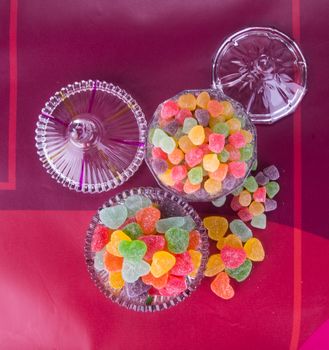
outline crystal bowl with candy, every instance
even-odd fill
[[[121,193],[110,199],[102,206],[94,216],[87,231],[85,243],[85,256],[87,267],[92,279],[101,291],[109,298],[120,305],[132,310],[145,312],[160,311],[173,306],[182,301],[194,291],[202,280],[206,262],[208,257],[208,242],[207,235],[200,218],[195,210],[186,202],[182,198],[162,189],[150,188],[136,188]]]
[[[186,90],[160,104],[155,112],[149,128],[146,161],[152,173],[161,187],[181,196],[188,201],[212,201],[227,195],[243,184],[249,173],[256,158],[256,130],[242,106],[237,102],[227,97],[220,90],[211,89],[207,90]]]

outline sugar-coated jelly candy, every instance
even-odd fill
[[[121,205],[117,205],[106,208],[101,209],[99,213],[99,215],[100,219],[103,224],[111,229],[116,229],[122,225],[125,221],[127,219],[128,213],[127,209],[125,205],[119,204]]]
[[[164,126],[163,125],[163,129],[168,135],[173,136],[176,134],[179,128],[180,124],[176,120],[172,120],[174,121],[171,121]]]
[[[253,146],[252,144],[248,144],[244,147],[239,149],[240,153],[240,160],[243,161],[247,161],[251,159],[253,155]]]
[[[118,248],[118,249],[120,253],[125,259],[134,260],[139,260],[143,258],[147,250],[147,247],[144,241],[138,240],[128,241],[124,240],[119,243]]]
[[[178,113],[179,109],[179,107],[175,101],[169,100],[162,105],[161,112],[161,118],[165,119],[169,119],[173,117]]]
[[[232,105],[229,101],[222,101],[221,103],[223,107],[223,110],[222,115],[223,115],[228,119],[232,117],[234,113],[234,109]]]
[[[167,283],[165,287],[159,290],[160,295],[167,296],[174,296],[179,294],[183,292],[187,289],[186,281],[185,277],[181,276],[179,276],[169,275]]]
[[[105,246],[108,242],[110,238],[110,233],[111,231],[106,227],[101,225],[97,225],[94,230],[94,231],[91,244],[91,250],[94,252],[101,251]]]
[[[203,222],[204,226],[207,228],[208,232],[208,236],[212,239],[217,241],[218,240],[225,235],[228,229],[228,222],[226,218],[221,216],[211,216],[203,218]]]
[[[218,122],[212,127],[212,131],[215,133],[224,135],[226,138],[229,134],[229,127],[226,123],[222,122]]]
[[[204,153],[201,148],[197,147],[193,147],[195,148],[192,148],[187,152],[185,156],[185,160],[187,164],[189,167],[193,167],[201,163],[203,159]]]
[[[175,255],[176,261],[174,267],[170,270],[170,274],[172,274],[176,276],[185,276],[192,272],[194,268],[194,264],[193,266],[191,255],[187,252],[183,252],[185,253]]]
[[[158,233],[164,233],[169,229],[172,227],[181,227],[183,226],[185,222],[185,218],[182,216],[178,216],[174,217],[170,217],[158,220],[156,224],[156,229]]]
[[[266,196],[266,188],[264,187],[259,187],[253,194],[253,199],[257,202],[265,202]]]
[[[261,171],[259,172],[258,172],[256,176],[255,177],[255,178],[257,182],[260,186],[264,186],[269,182],[269,178]]]
[[[154,277],[151,273],[146,274],[148,275],[142,276],[142,280],[146,285],[150,285],[157,289],[160,289],[165,287],[167,283],[169,274],[167,273],[158,278]]]
[[[228,164],[229,172],[236,178],[242,178],[245,176],[247,168],[245,162],[237,161],[233,161]]]
[[[216,275],[225,269],[225,267],[220,254],[214,254],[210,256],[206,265],[206,269],[205,270],[204,275],[208,277],[211,277]]]
[[[111,272],[115,272],[120,271],[122,270],[123,262],[123,258],[111,254],[106,251],[104,253],[103,259],[104,265],[107,270]]]
[[[212,201],[212,204],[216,207],[221,207],[225,204],[227,196],[226,198],[226,196],[222,196]]]
[[[212,117],[219,117],[224,110],[224,108],[220,101],[214,100],[210,100],[207,105],[207,109],[208,111]]]
[[[194,268],[192,272],[189,275],[190,277],[195,278],[198,272],[199,268],[201,264],[202,258],[202,254],[200,251],[191,249],[187,251],[190,254]]]
[[[152,207],[146,207],[148,208],[143,208],[139,210],[136,214],[136,220],[137,222],[141,227],[145,235],[146,234],[152,234],[155,230],[155,226],[157,221],[160,219],[161,215],[159,209]]]
[[[152,260],[153,255],[155,252],[160,251],[164,249],[166,243],[165,238],[161,235],[149,235],[145,236],[139,237],[139,240],[143,241],[146,244],[147,248],[146,254],[144,255],[144,259],[148,261]]]
[[[151,274],[155,277],[158,278],[162,276],[172,269],[173,266],[175,265],[176,259],[174,255],[168,252],[164,251],[158,251],[154,253],[150,270]]]
[[[169,154],[168,155],[168,159],[173,165],[177,165],[181,163],[183,161],[184,157],[184,155],[183,151],[177,148],[175,148],[173,152]]]
[[[185,193],[190,194],[194,193],[200,189],[201,185],[202,184],[191,184],[191,182],[187,179],[184,184],[184,185],[183,189]]]
[[[274,181],[270,181],[270,182],[266,184],[266,188],[267,196],[271,199],[279,192],[280,188],[279,184],[278,183]]]
[[[229,128],[229,134],[232,134],[238,131],[240,131],[241,127],[241,121],[237,118],[234,117],[234,118],[229,119],[226,123]]]
[[[134,260],[124,259],[121,273],[123,278],[125,282],[132,283],[138,280],[138,278],[149,273],[150,269],[150,265],[146,262],[143,260]]]
[[[247,222],[251,220],[252,220],[253,216],[250,212],[249,209],[250,208],[241,208],[237,213],[238,216],[242,221]]]
[[[171,137],[167,136],[166,138],[162,138],[159,143],[159,147],[166,153],[168,154],[172,153],[176,146],[175,140]]]
[[[276,166],[274,165],[273,165],[266,167],[263,171],[263,172],[271,181],[275,181],[275,180],[279,179],[280,175],[278,170]]]
[[[248,258],[253,261],[263,261],[265,257],[265,253],[261,241],[256,238],[251,238],[245,243],[244,248],[244,249]]]
[[[171,173],[172,179],[176,182],[180,181],[186,178],[187,174],[187,169],[185,165],[176,165],[170,170],[172,170]]]
[[[117,272],[110,272],[109,275],[109,284],[111,288],[116,289],[122,289],[124,286],[125,282],[122,277],[122,275],[120,271],[115,271]]]
[[[234,234],[230,234],[225,237],[224,238],[223,247],[225,246],[229,246],[235,248],[242,248],[242,242],[239,236],[238,236]]]
[[[240,160],[241,156],[240,150],[236,149],[233,145],[229,144],[228,143],[225,147],[225,148],[229,153],[229,160],[232,161],[236,161]]]
[[[124,227],[122,230],[123,232],[133,240],[134,240],[141,236],[143,233],[141,226],[139,224],[132,222],[125,226]]]
[[[203,170],[201,166],[197,166],[199,167],[195,167],[189,170],[188,174],[188,178],[191,184],[200,184],[203,180]]]
[[[181,228],[180,228],[173,227],[168,230],[167,230],[165,234],[165,238],[167,242],[167,246],[169,251],[176,254],[184,253],[187,249],[189,242],[189,233],[188,231]]]
[[[175,120],[181,125],[183,125],[185,119],[189,117],[192,117],[192,114],[190,110],[186,109],[181,109],[177,114],[175,117]]]
[[[194,118],[190,117],[185,119],[183,125],[183,130],[182,128],[183,133],[188,134],[193,127],[197,126],[197,120]],[[191,140],[190,137],[189,139]],[[193,143],[192,140],[191,142]]]
[[[206,171],[213,172],[217,170],[219,166],[220,163],[216,154],[208,154],[203,157],[203,167]]]
[[[189,215],[188,215],[184,217],[184,223],[182,227],[181,228],[189,232],[195,229],[195,222],[191,216]]]
[[[221,298],[226,300],[231,299],[234,295],[234,290],[230,284],[230,280],[226,272],[220,272],[212,282],[211,285],[211,289],[215,294]]]
[[[203,144],[205,137],[204,129],[201,125],[197,125],[193,127],[192,127],[188,133],[188,136],[192,143],[197,146]]]
[[[190,232],[189,237],[189,242],[188,249],[196,250],[200,247],[201,239],[200,232],[198,230],[194,230]]]
[[[146,294],[149,290],[151,287],[143,282],[142,279],[139,278],[138,280],[132,283],[125,283],[124,289],[124,293],[126,294],[128,298],[136,298]]]
[[[168,186],[174,186],[175,182],[172,177],[171,174],[172,170],[171,169],[167,169],[163,174],[159,174],[158,176],[162,183]]]
[[[166,160],[167,158],[167,154],[160,149],[162,148],[157,147],[153,147],[152,150],[152,155],[153,159],[161,159]]]
[[[178,144],[180,148],[184,153],[188,153],[192,148],[196,148],[195,147],[191,141],[188,137],[189,136],[185,135],[178,139]]]
[[[119,252],[118,247],[121,241],[125,240],[127,241],[131,241],[131,238],[122,231],[121,230],[117,230],[113,232],[111,236],[110,241],[106,246],[106,250],[111,254],[117,256],[122,257],[121,253]]]
[[[231,232],[239,236],[240,238],[243,242],[247,241],[251,236],[252,238],[252,232],[249,228],[242,220],[236,219],[232,221],[231,222],[229,225]]]
[[[129,216],[134,216],[138,210],[142,209],[143,208],[151,206],[152,203],[150,199],[144,196],[140,195],[131,195],[125,199],[124,205],[127,207]]]
[[[256,227],[254,228],[265,229],[266,227],[266,215],[264,214],[259,214],[261,215],[254,216],[251,221],[251,226]]]
[[[210,116],[208,111],[204,109],[196,109],[195,113],[195,117],[197,120],[199,125],[207,127],[205,126],[207,126],[209,122]]]
[[[195,110],[196,106],[196,99],[194,95],[190,93],[189,93],[181,95],[178,99],[178,104],[181,109],[185,109],[184,108],[188,109],[192,111]]]
[[[244,137],[246,142],[247,143],[251,143],[253,139],[253,137],[252,133],[248,130],[243,129],[241,130],[240,131]]]
[[[230,153],[224,148],[222,152],[218,155],[218,157],[220,161],[220,162],[224,163],[227,162],[230,156]]]
[[[226,245],[225,247],[225,244],[221,251],[221,257],[224,264],[226,268],[231,268],[233,269],[238,267],[243,264],[246,258],[246,254],[245,250],[241,247],[242,248],[237,248]]]
[[[165,138],[168,138],[168,136],[162,129],[158,128],[156,128],[153,133],[151,140],[152,144],[157,147],[161,146],[160,145],[160,141]]]
[[[239,204],[244,207],[249,206],[249,203],[250,205],[252,199],[251,195],[248,191],[244,190],[239,194]]]
[[[219,153],[224,149],[225,141],[225,136],[222,134],[217,133],[213,133],[209,135],[209,150],[215,153]]]
[[[245,280],[250,274],[252,267],[252,262],[248,259],[246,259],[244,263],[237,268],[233,269],[231,269],[227,268],[226,271],[228,275],[236,280],[236,281],[241,282]]]
[[[259,202],[254,201],[250,204],[249,209],[250,213],[254,216],[257,216],[263,213],[264,212],[264,208],[263,204]]]
[[[257,182],[256,181],[255,177],[251,176],[249,176],[244,182],[243,186],[244,186],[247,191],[251,192],[255,192],[257,190],[258,186]]]
[[[204,184],[204,188],[208,194],[213,195],[214,195],[220,192],[222,188],[222,184],[221,182],[211,178],[210,178],[206,180]]]
[[[152,160],[152,167],[155,173],[157,174],[161,174],[165,172],[168,168],[168,164],[167,161],[162,159],[157,158]]]
[[[228,170],[228,165],[226,164],[220,163],[216,171],[214,172],[208,172],[209,178],[211,178],[218,181],[223,181],[225,178],[227,174]]]
[[[203,108],[201,109],[206,109],[208,104],[210,100],[210,96],[208,92],[204,91],[197,96],[196,102],[197,106]]]
[[[234,147],[238,149],[242,148],[246,146],[246,141],[244,135],[240,132],[239,131],[231,134],[228,139],[229,143],[234,146]]]
[[[275,210],[277,208],[277,204],[276,200],[267,198],[265,200],[264,207],[264,211],[267,212]]]
[[[233,189],[236,184],[236,181],[235,177],[230,174],[228,174],[225,178],[222,183],[223,189],[230,191]]]

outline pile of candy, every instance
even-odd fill
[[[195,228],[195,224],[191,216],[161,218],[161,212],[151,200],[141,195],[133,195],[126,199],[125,203],[101,209],[99,213],[101,224],[97,225],[93,235],[91,247],[95,253],[94,262],[95,269],[99,271],[106,269],[109,275],[108,279],[110,287],[123,293],[130,298],[145,296],[148,303],[150,295],[175,296],[187,289],[187,279],[196,277],[202,258],[202,253],[198,250],[201,242],[200,234]]]
[[[178,100],[169,100],[164,103],[161,108],[157,127],[151,131],[150,140],[152,147],[149,157],[152,169],[162,184],[186,195],[194,194],[200,197],[204,196],[215,197],[224,191],[228,192],[240,183],[245,176],[251,164],[254,152],[254,135],[248,128],[244,119],[238,116],[232,105],[229,101],[220,101],[211,97],[206,90],[196,95],[188,93],[179,96]]]
[[[210,277],[216,276],[211,285],[211,290],[218,296],[224,299],[231,299],[234,295],[234,290],[230,283],[230,277],[239,282],[244,281],[250,274],[252,267],[252,262],[258,262],[264,260],[265,254],[262,244],[258,239],[253,237],[252,231],[248,228],[246,224],[240,220],[234,220],[229,224],[225,217],[217,216],[211,216],[204,219],[204,226],[207,228],[209,237],[217,242],[216,246],[220,252],[210,256],[206,266],[205,276]]]

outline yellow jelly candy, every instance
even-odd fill
[[[256,238],[251,238],[249,239],[248,239],[244,246],[244,249],[248,258],[253,261],[263,261],[265,257],[265,253],[261,242]]]
[[[173,180],[171,175],[172,171],[171,169],[167,169],[164,173],[158,175],[159,179],[166,185],[169,186],[173,186],[175,183],[175,181]]]
[[[176,260],[175,256],[165,251],[159,251],[155,253],[154,253],[150,270],[151,274],[155,277],[158,278],[162,276],[168,272],[175,264]]]
[[[210,178],[206,180],[204,184],[204,188],[208,194],[213,195],[221,191],[222,185],[222,183],[221,182],[211,178]]]
[[[193,271],[188,275],[193,278],[196,277],[198,271],[201,264],[202,256],[201,252],[194,250],[188,250],[189,255],[190,254],[192,261],[192,263],[194,267]]]
[[[178,100],[178,104],[181,109],[188,109],[192,111],[195,110],[196,106],[196,99],[194,95],[190,93],[188,93],[180,96]]]
[[[227,121],[226,122],[226,123],[229,128],[229,133],[232,134],[240,130],[241,128],[241,123],[239,119],[235,118],[232,118]]]
[[[238,201],[241,206],[245,207],[249,206],[250,203],[252,198],[250,192],[246,190],[242,190],[244,191],[240,192]]]
[[[203,158],[203,168],[207,171],[211,172],[215,172],[218,168],[220,163],[216,154],[206,154]]]
[[[230,234],[224,238],[223,247],[225,246],[229,246],[235,248],[242,248],[242,242],[240,238],[236,235],[234,234]]]
[[[254,216],[257,216],[263,213],[264,212],[264,208],[263,204],[259,202],[254,201],[250,204],[249,208],[249,212]]]
[[[242,129],[241,131],[240,129],[240,133],[243,135],[246,142],[247,143],[251,143],[253,139],[253,136],[251,132],[247,130]]]
[[[188,136],[191,141],[194,145],[202,145],[205,139],[205,134],[203,126],[199,125],[198,125],[196,126],[195,126],[189,131]]]
[[[200,93],[197,98],[196,101],[197,106],[202,108],[205,109],[206,109],[209,101],[210,101],[210,97],[208,93],[209,92],[204,91]]]
[[[217,274],[225,269],[225,267],[220,254],[214,254],[209,257],[204,274],[205,276],[210,277],[217,275]]]
[[[195,147],[187,135],[184,135],[179,139],[178,144],[180,148],[184,153],[188,153],[189,151]]]
[[[230,119],[233,115],[234,113],[234,109],[232,105],[229,101],[222,101],[221,103],[223,107],[223,110],[222,115],[225,116],[226,119]]]
[[[120,230],[117,230],[112,233],[110,241],[106,246],[106,250],[111,254],[115,256],[122,257],[118,249],[118,247],[121,241],[125,240],[127,241],[131,241],[131,238],[124,233],[124,232]]]
[[[210,216],[203,219],[203,223],[206,228],[207,228],[208,232],[208,236],[212,239],[217,241],[222,237],[224,236],[228,229],[228,222],[226,218],[225,217],[217,216]]]
[[[224,247],[225,237],[220,237],[217,242],[216,245],[217,249],[220,250]]]
[[[121,272],[110,272],[109,275],[109,285],[114,289],[120,289],[124,287],[125,281],[123,280]]]

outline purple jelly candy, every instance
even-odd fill
[[[269,179],[273,181],[279,179],[280,175],[278,170],[276,166],[275,165],[271,165],[264,169],[263,172]]]
[[[175,120],[168,123],[168,124],[163,127],[163,130],[167,133],[172,136],[175,135],[179,127],[179,123]]]
[[[265,201],[264,205],[265,211],[266,212],[272,211],[276,209],[277,207],[277,201],[273,199],[266,198]]]
[[[152,167],[156,174],[161,174],[165,172],[168,168],[168,165],[166,161],[162,159],[153,159],[152,162]]]
[[[199,125],[206,126],[208,125],[210,116],[208,111],[203,109],[197,109],[195,112],[195,117],[197,120],[199,124]]]
[[[126,295],[130,298],[135,298],[140,296],[148,292],[148,291],[151,287],[151,286],[144,284],[142,280],[140,279],[139,278],[136,282],[132,283],[128,283],[126,282],[124,286],[124,291]]]
[[[223,181],[222,183],[223,187],[223,189],[228,190],[229,190],[229,191],[233,189],[236,183],[236,179],[232,175],[228,175]]]
[[[259,171],[255,177],[256,182],[261,186],[265,186],[269,181],[269,178],[265,175],[264,174],[261,170],[260,173]]]

